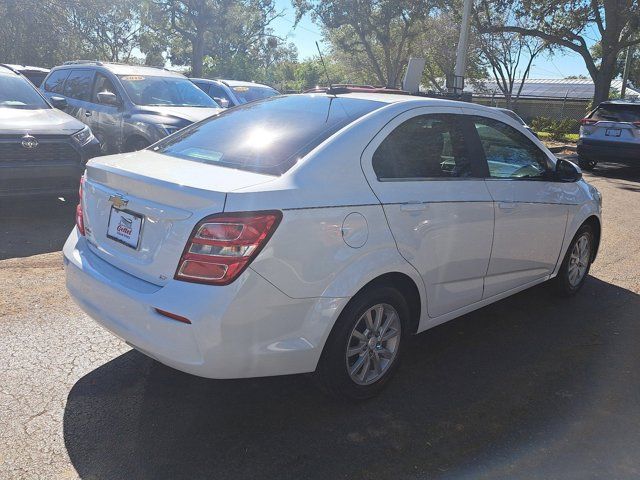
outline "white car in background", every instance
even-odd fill
[[[179,370],[210,378],[237,378],[315,372],[329,393],[358,400],[378,393],[395,371],[407,337],[553,278],[560,293],[575,294],[583,285],[600,240],[600,194],[582,179],[579,167],[557,159],[515,120],[492,108],[450,101],[379,93],[352,93],[343,89],[333,92],[277,97],[230,110],[188,127],[143,151],[93,159],[87,166],[75,227],[64,246],[67,286],[72,297],[94,319],[141,352]]]

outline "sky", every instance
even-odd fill
[[[315,43],[319,42],[322,49],[322,37],[320,33],[320,27],[314,24],[308,16],[304,17],[294,29],[295,12],[289,0],[276,0],[277,11],[284,11],[284,16],[276,20],[273,25],[275,35],[286,38],[297,46],[300,61],[318,54]],[[562,53],[557,53],[551,58],[544,57],[536,59],[531,70],[530,78],[562,78],[573,75],[588,75],[583,59],[576,53],[569,51]]]

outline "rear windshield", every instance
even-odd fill
[[[220,114],[186,128],[153,146],[154,151],[188,160],[272,175],[281,175],[293,166],[297,161],[330,136],[358,118],[381,107],[384,103],[366,100],[320,95],[307,95],[279,96],[227,110]]]
[[[601,105],[595,110],[591,116],[592,119],[596,120],[605,121],[628,122],[640,122],[640,104],[636,105],[622,105],[610,104],[608,105]]]

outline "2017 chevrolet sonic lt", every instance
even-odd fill
[[[64,247],[67,286],[71,295],[92,318],[139,350],[169,366],[204,377],[231,378],[315,372],[330,393],[358,400],[376,394],[393,375],[409,335],[422,331],[552,278],[561,293],[574,294],[581,288],[597,251],[600,235],[600,194],[583,180],[578,166],[557,159],[515,120],[494,109],[470,104],[401,95],[343,91],[276,97],[229,110],[188,127],[142,151],[94,159],[87,164],[76,224]]]

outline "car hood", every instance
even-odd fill
[[[0,108],[0,134],[30,134],[65,135],[74,133],[80,130],[84,127],[83,123],[71,116],[57,109],[39,109],[31,110],[12,108]]]
[[[141,114],[146,114],[164,116],[175,119],[183,120],[192,123],[199,121],[216,114],[217,114],[224,110],[220,108],[196,107],[179,107],[157,106],[140,106],[138,112]]]

